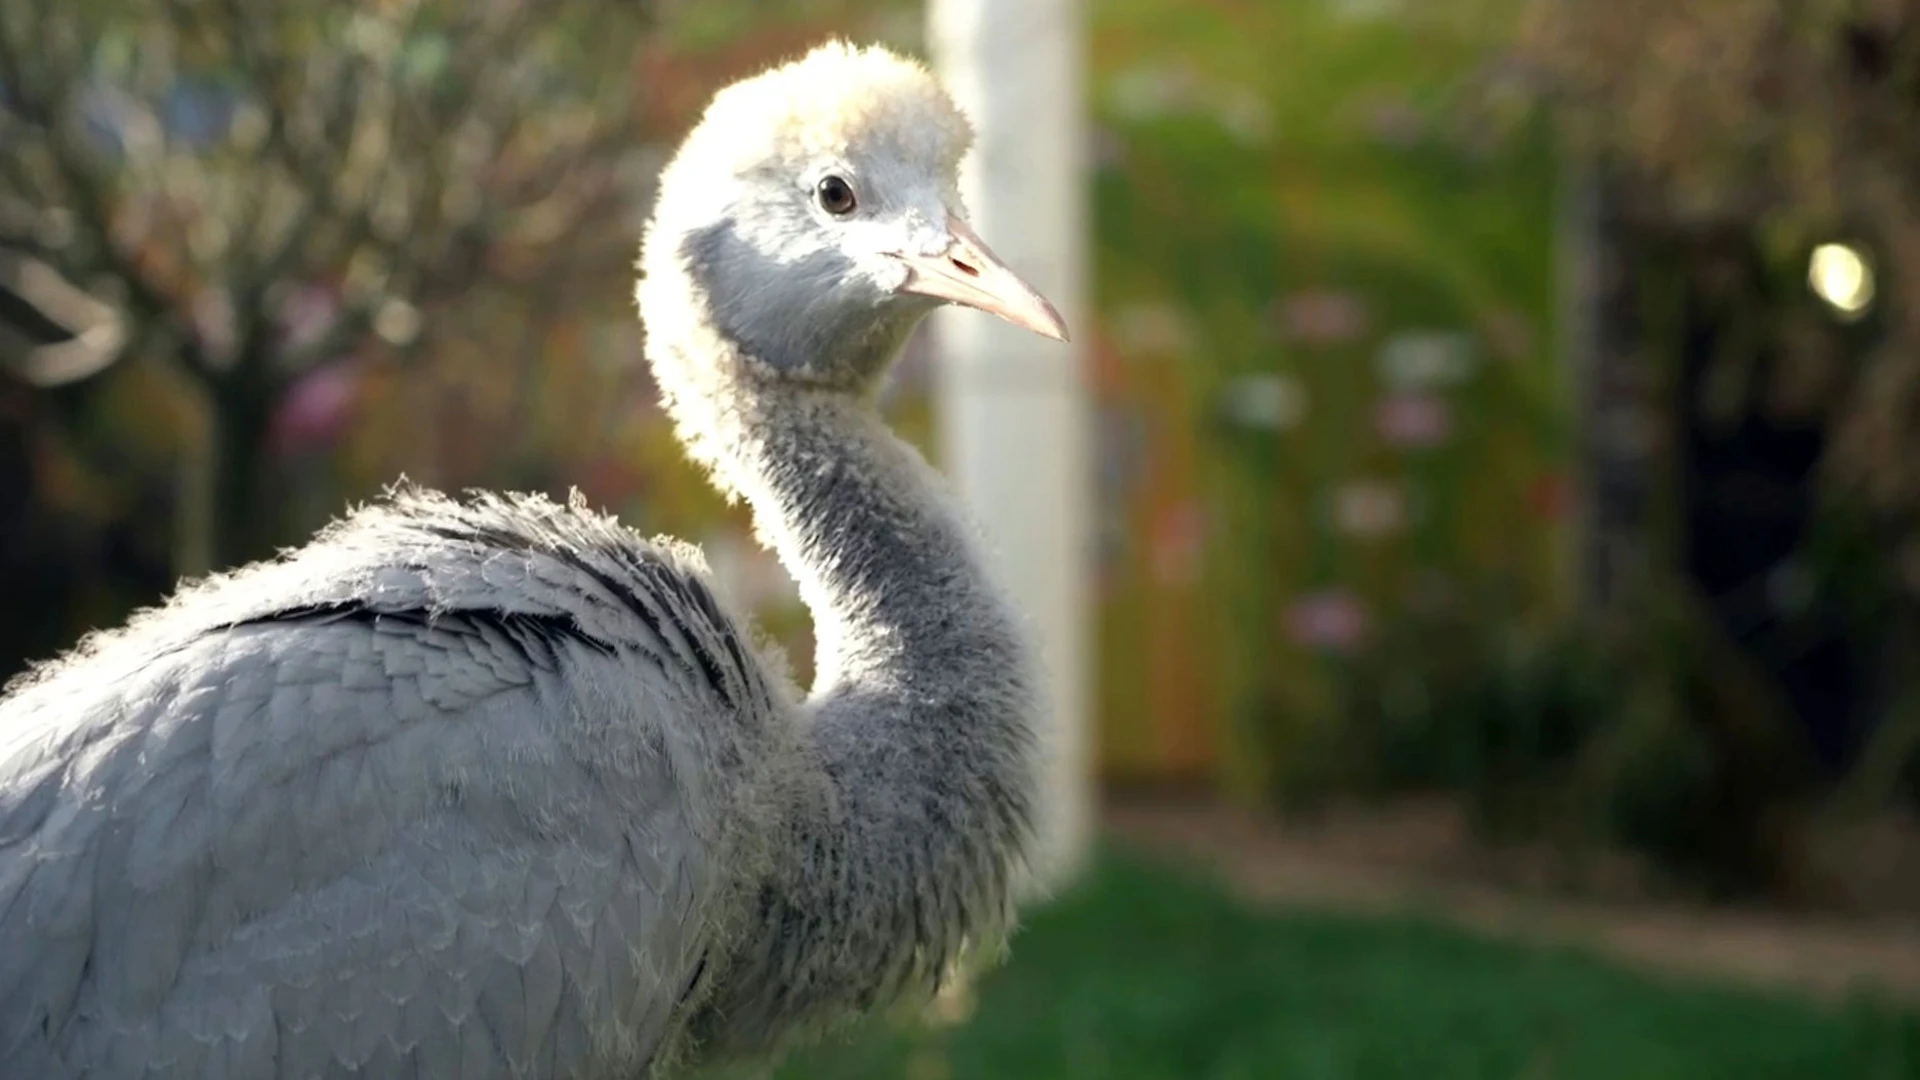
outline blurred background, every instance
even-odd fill
[[[1077,872],[1034,910],[1008,965],[914,1015],[885,1018],[783,1065],[779,1077],[1916,1077],[1920,1062],[1920,3],[1878,0],[1032,0],[1072,67],[1073,187],[1085,201],[1079,367],[1086,523],[1073,524],[1085,662],[1068,666],[1087,751],[1064,781],[1098,807]],[[808,675],[807,616],[784,573],[681,457],[640,362],[630,267],[657,168],[716,87],[838,33],[926,53],[930,12],[920,0],[360,0],[306,5],[220,0],[0,0],[0,674],[12,674],[195,576],[273,552],[393,481],[582,492],[641,530],[689,537]],[[915,340],[883,402],[895,424],[941,459],[942,321]],[[935,0],[949,20],[1026,10],[999,0]]]

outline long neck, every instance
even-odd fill
[[[768,889],[735,970],[723,978],[708,1038],[747,1047],[798,1026],[829,1020],[935,984],[969,946],[992,942],[1010,917],[1009,892],[1028,843],[1035,792],[1037,685],[1018,621],[983,571],[969,528],[925,461],[886,429],[866,403],[838,393],[755,387],[757,380],[728,378],[730,397],[662,383],[683,435],[720,481],[750,502],[759,531],[799,582],[814,619],[818,651],[816,684],[806,703],[807,746],[827,796],[796,811],[791,859]],[[738,370],[739,356],[707,356],[704,371]]]
[[[888,692],[913,699],[1005,706],[1008,688],[1024,693],[1025,648],[1013,614],[982,568],[970,526],[944,490],[944,482],[915,451],[888,431],[867,405],[840,395],[817,394],[790,400],[762,414],[762,424],[742,446],[755,478],[742,485],[762,535],[796,579],[814,621],[817,646],[814,708],[828,711],[839,694]]]

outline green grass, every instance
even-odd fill
[[[1835,1010],[1731,989],[1664,983],[1616,969],[1587,956],[1489,942],[1419,921],[1262,912],[1240,905],[1212,886],[1130,858],[1109,856],[1086,884],[1034,916],[1014,942],[1012,960],[982,984],[971,1022],[943,1032],[877,1024],[798,1054],[772,1075],[779,1080],[1043,1080],[1068,1077],[1107,1080],[1319,1080],[1323,1078],[1475,1078],[1687,1080],[1833,1077],[1860,1080],[1920,1077],[1920,1018],[1861,1006]]]

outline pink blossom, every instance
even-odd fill
[[[192,300],[190,321],[196,339],[207,349],[216,354],[226,354],[235,347],[235,314],[231,296],[225,289],[209,289],[196,294]]]
[[[1397,485],[1378,481],[1361,481],[1345,485],[1334,493],[1332,510],[1335,527],[1344,534],[1362,539],[1376,539],[1397,532],[1404,526],[1407,514],[1404,496]]]
[[[1444,443],[1451,434],[1452,418],[1450,406],[1446,400],[1436,395],[1423,393],[1400,393],[1383,398],[1376,410],[1376,428],[1382,438],[1391,445],[1408,448],[1428,448]]]
[[[334,289],[318,285],[301,285],[292,289],[279,306],[278,316],[287,344],[297,348],[318,340],[332,324],[339,310],[339,299]]]
[[[1367,613],[1361,603],[1346,590],[1334,588],[1301,595],[1287,608],[1284,619],[1287,634],[1297,644],[1329,652],[1350,652],[1365,636],[1368,623]]]
[[[1417,144],[1423,136],[1424,119],[1407,101],[1396,99],[1379,101],[1368,111],[1367,124],[1370,133],[1377,141],[1392,147],[1404,149]]]
[[[1187,500],[1167,508],[1158,515],[1152,532],[1151,563],[1156,581],[1170,585],[1190,583],[1198,578],[1203,562],[1205,535],[1205,520],[1203,512],[1196,502]]]
[[[328,446],[341,435],[350,419],[359,391],[359,373],[348,364],[332,364],[319,367],[300,377],[287,392],[273,418],[270,435],[271,442],[276,451],[283,454],[303,452]]]
[[[1277,300],[1269,316],[1273,331],[1282,340],[1311,345],[1334,345],[1354,341],[1365,334],[1370,321],[1370,313],[1364,300],[1353,293],[1333,290],[1311,290],[1292,294]]]

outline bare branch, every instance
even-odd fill
[[[0,161],[0,188],[40,211],[69,213],[78,241],[59,251],[28,229],[0,229],[0,242],[57,262],[75,280],[102,273],[123,285],[129,318],[186,328],[184,291],[218,288],[233,298],[233,361],[297,368],[368,333],[382,304],[397,298],[424,308],[503,271],[566,255],[559,249],[612,201],[612,160],[632,145],[625,97],[569,107],[559,81],[574,78],[538,42],[563,15],[577,20],[604,6],[611,19],[630,9],[611,4],[561,10],[533,0],[468,3],[422,1],[378,11],[249,4],[243,0],[161,0],[151,15],[113,14],[151,45],[115,107],[145,138],[131,138],[128,158],[108,163],[79,144],[60,114],[84,83],[84,55],[55,47],[43,73],[19,71],[20,45],[52,35],[79,48],[90,38],[52,7],[0,29],[0,75],[21,99],[18,118],[0,115],[0,123],[32,136],[9,144],[33,149]],[[178,143],[153,104],[190,53],[242,78],[247,125],[210,150]],[[345,282],[349,303],[329,332],[298,348],[278,348],[276,304],[285,283],[308,276]],[[253,376],[226,369],[192,334],[180,333],[188,365],[208,380]],[[140,223],[140,256],[130,256],[126,228]],[[148,253],[166,254],[173,269],[157,277]],[[70,24],[54,35],[50,20]]]

